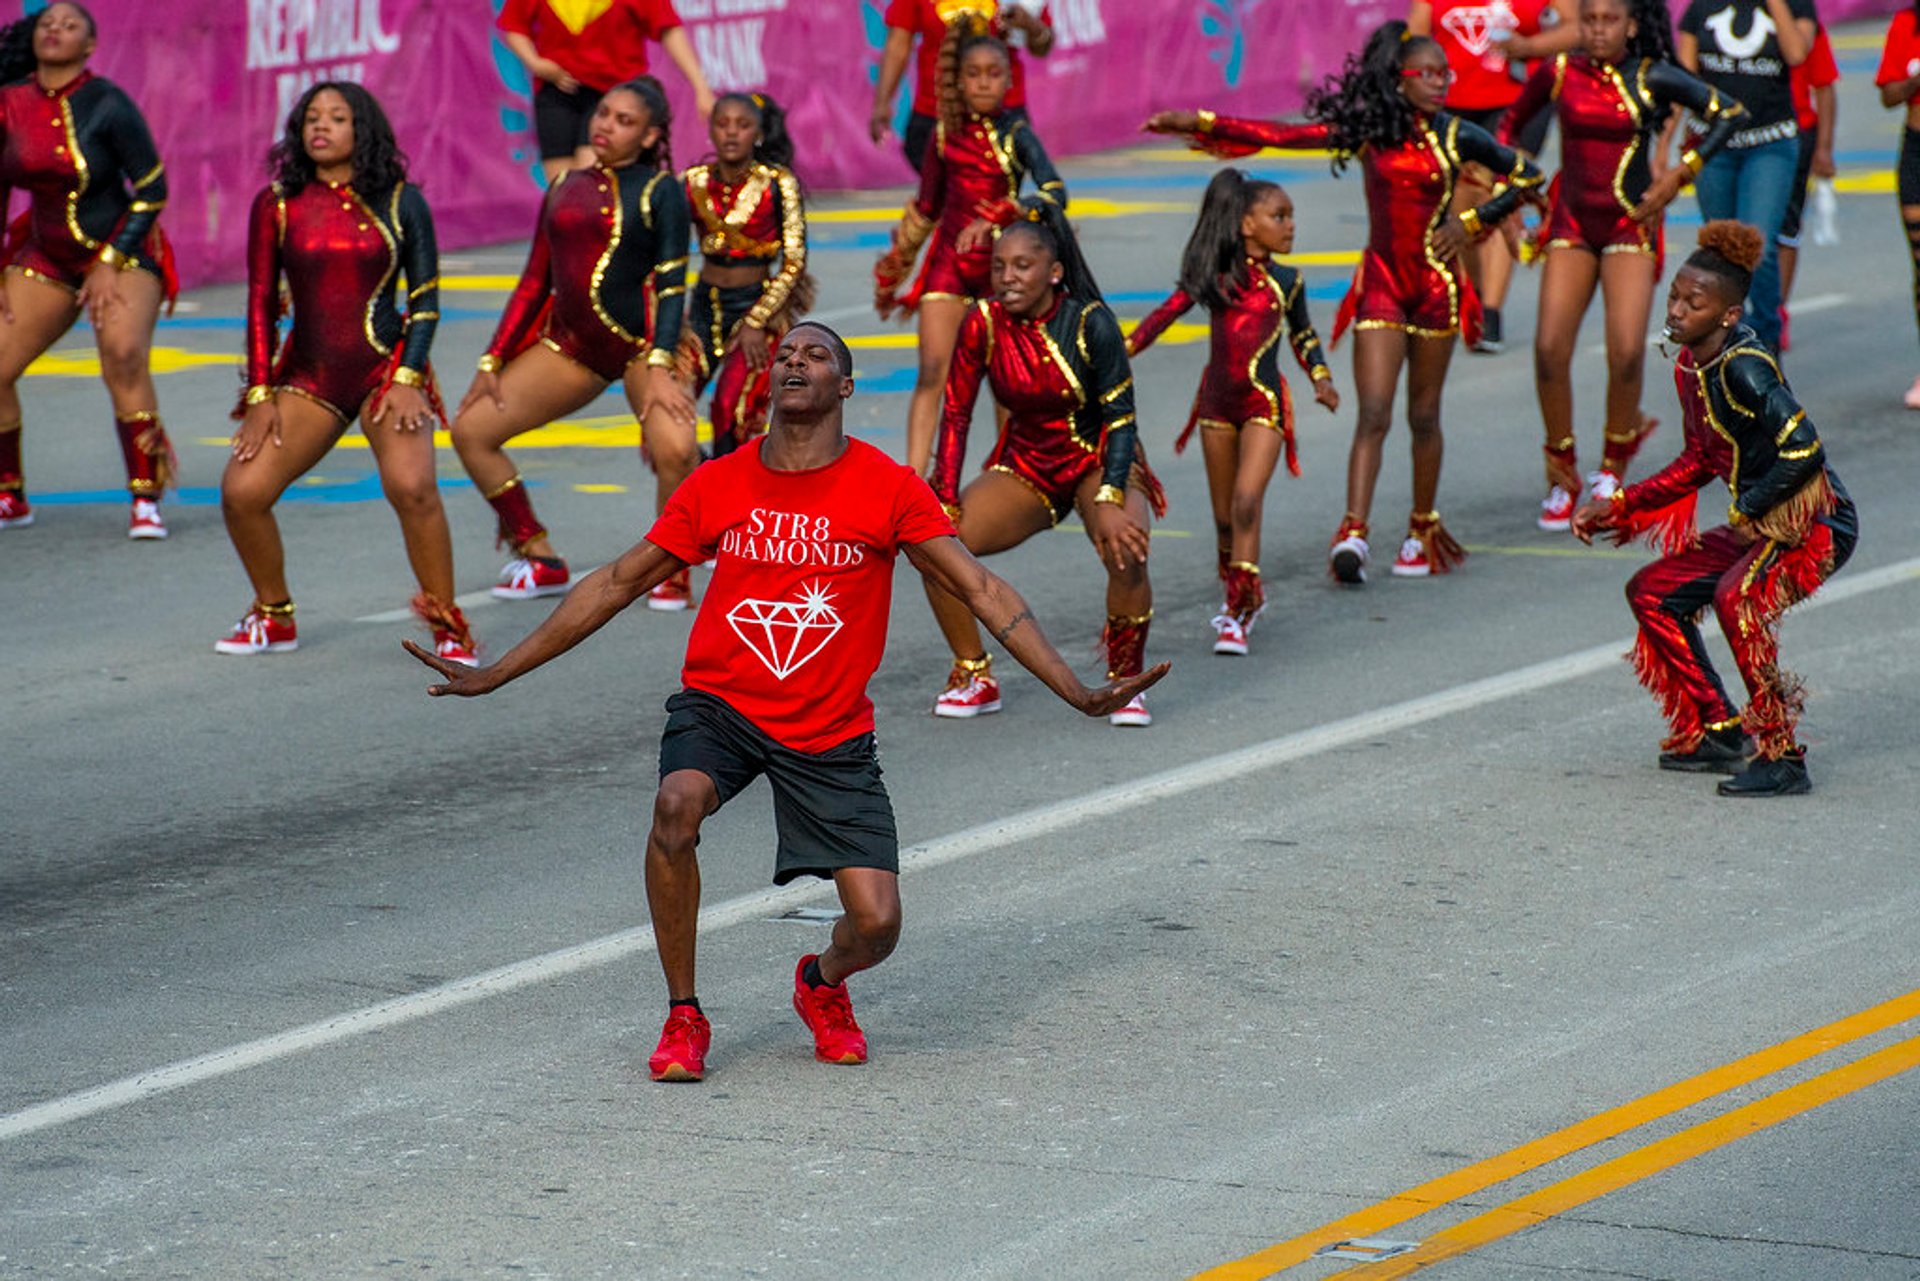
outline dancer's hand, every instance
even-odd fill
[[[1088,503],[1090,511],[1087,519],[1088,530],[1100,559],[1114,570],[1124,570],[1135,564],[1145,564],[1150,551],[1150,535],[1147,528],[1135,520],[1125,507],[1110,503]]]
[[[641,413],[643,423],[657,408],[685,426],[696,427],[698,420],[697,409],[689,387],[668,371],[655,366],[649,370]]]
[[[771,354],[767,335],[764,329],[749,325],[743,325],[733,341],[744,357],[750,371],[757,373],[768,368],[771,362]]]
[[[967,254],[984,243],[990,243],[998,224],[989,219],[982,217],[969,222],[958,235],[955,242],[956,253]]]
[[[869,125],[869,134],[872,141],[878,146],[892,131],[891,125],[893,110],[891,103],[876,102],[870,114]]]
[[[1675,165],[1651,183],[1639,204],[1634,207],[1629,216],[1635,221],[1645,224],[1657,220],[1666,208],[1677,196],[1691,178],[1690,171],[1683,165]]]
[[[1430,235],[1430,245],[1436,256],[1443,260],[1451,259],[1466,249],[1473,239],[1458,216],[1450,213]]]
[[[121,272],[118,267],[97,260],[87,271],[75,301],[87,310],[90,322],[98,331],[111,308],[121,305],[125,300],[121,290]]]
[[[1728,528],[1735,541],[1742,546],[1749,546],[1759,541],[1762,536],[1751,520],[1747,519],[1736,523],[1729,521]]]
[[[1084,690],[1081,696],[1068,699],[1074,706],[1090,717],[1105,716],[1122,707],[1164,677],[1170,669],[1170,663],[1164,661],[1135,676],[1117,678],[1100,687]]]
[[[232,458],[236,462],[245,463],[257,455],[270,438],[275,448],[282,445],[282,423],[276,400],[270,398],[246,408],[242,421],[231,437]]]
[[[1595,533],[1612,528],[1613,507],[1609,501],[1589,501],[1582,504],[1571,517],[1569,528],[1574,537],[1586,545],[1591,545]]]
[[[434,416],[425,396],[419,387],[394,382],[382,395],[373,408],[368,423],[377,429],[388,418],[393,419],[393,430],[401,432],[416,432],[432,423]]]
[[[446,679],[444,683],[428,687],[428,695],[436,697],[451,695],[466,697],[483,695],[498,687],[499,682],[491,675],[493,667],[472,668],[445,660],[410,640],[402,640],[403,648],[424,664]]]
[[[455,413],[456,419],[466,413],[468,409],[483,401],[491,402],[496,411],[505,413],[506,405],[501,392],[499,371],[479,370]]]
[[[1331,378],[1320,378],[1313,381],[1314,399],[1330,412],[1337,412],[1341,400]]]
[[[1190,134],[1198,132],[1200,125],[1200,118],[1197,113],[1189,111],[1160,111],[1152,114],[1141,126],[1141,131],[1162,134]]]
[[[579,88],[579,82],[555,61],[542,57],[536,57],[529,65],[529,70],[536,78],[551,84],[561,91],[570,94]]]

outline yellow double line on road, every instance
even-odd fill
[[[1198,1274],[1196,1281],[1256,1281],[1312,1258],[1321,1248],[1351,1239],[1370,1237],[1584,1149],[1672,1115],[1753,1082],[1920,1017],[1920,989],[1695,1076],[1399,1194],[1256,1253]],[[1920,1066],[1920,1038],[1915,1036],[1639,1148],[1431,1235],[1416,1250],[1335,1275],[1370,1280],[1404,1276],[1498,1240],[1831,1101]]]

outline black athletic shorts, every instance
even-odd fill
[[[1920,132],[1907,127],[1903,132],[1898,158],[1897,179],[1898,199],[1902,205],[1920,205]]]
[[[577,150],[588,145],[591,120],[604,94],[581,84],[571,94],[544,80],[537,88],[534,97],[535,130],[541,160],[571,158]]]
[[[874,734],[864,733],[819,753],[804,753],[781,745],[718,697],[696,690],[681,690],[667,701],[668,720],[662,736],[659,763],[660,778],[680,770],[698,770],[712,779],[722,807],[763,773],[772,787],[777,837],[775,884],[784,884],[804,874],[828,878],[838,868],[858,867],[898,872],[898,839],[894,815],[882,779]]]

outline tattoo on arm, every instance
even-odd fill
[[[1029,621],[1034,618],[1031,609],[1023,609],[994,633],[996,641],[1004,645],[1008,636],[1022,621]]]

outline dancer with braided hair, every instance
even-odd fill
[[[642,76],[615,87],[602,98],[589,130],[597,164],[569,172],[549,189],[536,226],[528,261],[452,425],[453,443],[471,480],[499,515],[499,539],[513,550],[492,593],[501,599],[525,599],[565,593],[571,575],[535,514],[522,477],[502,447],[509,439],[586,405],[619,380],[641,424],[661,506],[699,460],[692,395],[674,375],[685,299],[689,215],[685,192],[671,166],[668,101],[658,81]],[[675,585],[683,609],[691,590],[683,573]]]
[[[979,556],[1010,550],[1076,510],[1108,574],[1104,639],[1110,680],[1141,673],[1153,602],[1147,570],[1150,518],[1165,511],[1164,496],[1138,448],[1131,373],[1123,339],[1059,207],[1036,198],[1025,205],[1026,216],[1002,231],[992,251],[993,296],[973,305],[959,329],[930,482],[967,549]],[[964,602],[930,582],[929,602],[955,657],[946,688],[935,698],[934,715],[964,719],[1000,710],[1001,698],[974,616]],[[983,380],[1006,411],[1006,421],[981,473],[962,488],[960,481],[971,420]],[[1146,726],[1152,718],[1137,695],[1108,717],[1115,726]]]
[[[368,91],[352,82],[323,82],[309,88],[295,104],[268,161],[275,179],[253,202],[248,231],[247,380],[220,493],[227,529],[253,588],[254,604],[215,649],[223,654],[252,655],[293,650],[297,640],[282,543],[273,508],[288,486],[318,463],[359,417],[421,589],[412,606],[432,632],[436,654],[451,663],[476,663],[473,635],[455,602],[451,538],[437,483],[433,431],[445,418],[428,359],[438,317],[438,263],[432,216],[418,188],[406,181],[406,163],[384,112]],[[284,286],[293,322],[283,344],[278,339]],[[394,301],[403,272],[408,293],[404,317]]]
[[[1281,186],[1227,167],[1212,178],[1182,258],[1179,288],[1131,331],[1127,352],[1135,356],[1197,303],[1210,313],[1210,356],[1189,418],[1174,447],[1178,454],[1199,427],[1216,530],[1218,566],[1226,603],[1213,621],[1215,654],[1246,655],[1249,633],[1265,604],[1259,560],[1265,492],[1283,454],[1289,474],[1298,476],[1292,395],[1280,370],[1279,343],[1284,332],[1321,405],[1336,412],[1340,401],[1307,310],[1304,283],[1297,269],[1273,263],[1273,256],[1292,252],[1295,232],[1293,203]]]
[[[1901,217],[1910,250],[1916,324],[1920,326],[1920,0],[1894,15],[1889,23],[1876,80],[1883,107],[1904,109],[1904,125],[1897,163],[1897,189]],[[1916,378],[1903,397],[1906,408],[1920,411],[1920,376]]]
[[[882,319],[898,310],[916,313],[918,326],[918,375],[908,411],[907,463],[923,472],[931,454],[956,333],[974,300],[989,293],[994,232],[1019,217],[1021,186],[1030,179],[1042,200],[1063,209],[1068,201],[1064,184],[1024,116],[1008,110],[1009,52],[1005,43],[958,20],[951,25],[941,55],[941,116],[927,151],[918,194],[908,202],[889,249],[875,265],[875,307]],[[900,292],[923,245],[926,251],[912,288]]]
[[[771,350],[788,326],[809,309],[817,287],[807,272],[807,227],[801,188],[791,169],[794,149],[781,107],[763,93],[727,93],[718,99],[708,124],[715,160],[693,166],[682,175],[703,258],[680,343],[680,371],[696,398],[713,382],[711,454],[718,458],[766,429]]]
[[[1334,172],[1359,159],[1365,178],[1370,228],[1367,248],[1333,330],[1334,343],[1350,322],[1357,328],[1354,372],[1359,408],[1347,477],[1347,509],[1330,547],[1330,571],[1342,584],[1364,584],[1370,556],[1368,520],[1400,373],[1406,367],[1413,468],[1413,510],[1392,573],[1416,578],[1448,571],[1466,554],[1444,525],[1435,504],[1444,449],[1440,418],[1442,390],[1458,333],[1477,337],[1480,304],[1460,263],[1461,251],[1502,223],[1540,183],[1540,173],[1529,159],[1443,110],[1451,75],[1439,45],[1392,20],[1378,28],[1343,70],[1308,95],[1306,123],[1281,123],[1216,117],[1212,112],[1160,112],[1145,122],[1148,131],[1189,136],[1197,149],[1242,156],[1264,147],[1332,151]],[[1486,201],[1457,215],[1448,212],[1455,185],[1467,163],[1478,163],[1498,177],[1499,187]]]
[[[1632,577],[1626,595],[1640,627],[1632,658],[1640,678],[1660,703],[1673,729],[1658,760],[1662,769],[1735,774],[1718,785],[1724,796],[1771,796],[1806,792],[1811,784],[1796,727],[1803,696],[1799,681],[1778,666],[1778,621],[1787,608],[1809,596],[1849,559],[1858,538],[1857,512],[1827,458],[1814,425],[1787,385],[1771,352],[1741,320],[1750,285],[1767,247],[1761,231],[1744,224],[1719,220],[1701,228],[1698,248],[1676,275],[1667,296],[1665,337],[1681,347],[1675,370],[1685,433],[1683,452],[1659,473],[1576,510],[1571,529],[1583,542],[1605,530],[1619,543],[1645,533],[1667,553]],[[1744,712],[1736,712],[1708,658],[1695,620],[1711,604],[1750,695]],[[1695,526],[1696,491],[1717,477],[1733,491],[1727,522],[1702,534]],[[1754,758],[1742,768],[1750,735]]]
[[[1741,105],[1688,74],[1673,61],[1671,23],[1664,0],[1580,0],[1580,49],[1551,58],[1530,77],[1496,135],[1505,143],[1549,103],[1560,121],[1563,166],[1552,185],[1549,213],[1541,233],[1545,254],[1534,348],[1536,388],[1545,432],[1546,495],[1536,519],[1540,529],[1565,530],[1582,491],[1573,420],[1571,364],[1581,324],[1598,285],[1604,304],[1608,378],[1603,452],[1597,469],[1586,478],[1587,493],[1602,499],[1617,487],[1637,449],[1658,422],[1641,411],[1647,325],[1661,268],[1663,211],[1746,119]],[[1677,107],[1690,111],[1706,130],[1678,165],[1654,172],[1661,155],[1656,141]]]
[[[164,169],[141,111],[121,88],[87,69],[98,35],[92,14],[72,0],[60,0],[0,31],[0,183],[0,214],[12,190],[24,188],[29,201],[0,248],[5,277],[0,287],[0,530],[30,525],[35,517],[25,493],[18,380],[85,312],[94,330],[103,379],[110,395],[132,503],[128,537],[146,541],[168,536],[157,500],[173,476],[173,451],[159,417],[149,358],[158,313],[177,291],[170,250],[157,222],[168,192]]]

